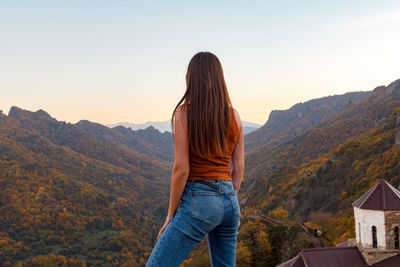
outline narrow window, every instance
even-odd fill
[[[359,242],[361,245],[361,228],[360,223],[358,223],[359,237]]]
[[[394,241],[395,249],[399,249],[399,228],[397,225],[394,229]]]
[[[372,234],[373,248],[377,248],[377,231],[375,226],[372,226]]]

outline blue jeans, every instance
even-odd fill
[[[206,181],[217,186],[217,188],[212,188],[208,185],[196,182],[187,181],[178,207],[176,212],[167,226],[161,234],[147,262],[146,267],[178,267],[188,256],[193,249],[203,240],[205,235],[207,235],[208,248],[212,267],[220,267],[225,266],[230,267],[235,266],[238,229],[240,225],[240,208],[236,192],[231,181],[213,181]]]

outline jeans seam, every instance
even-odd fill
[[[220,220],[218,224],[219,226],[223,220],[223,219],[225,215],[225,207],[224,202],[223,195],[219,195],[223,198],[221,199],[220,197],[220,200],[222,200],[222,204],[223,212]]]

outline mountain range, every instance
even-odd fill
[[[13,106],[7,115],[0,111],[0,262],[22,266],[42,266],[35,263],[66,262],[72,266],[84,264],[98,264],[106,266],[143,266],[153,247],[167,211],[174,152],[172,136],[168,130],[162,133],[153,126],[138,130],[120,125],[107,126],[85,120],[72,124],[57,120],[43,110],[33,112]],[[380,86],[371,91],[350,93],[324,97],[297,104],[287,110],[271,112],[265,125],[245,135],[245,173],[238,199],[249,197],[255,201],[255,208],[264,213],[290,220],[313,224],[322,229],[332,244],[342,241],[353,234],[350,204],[381,177],[397,187],[400,182],[400,79],[386,86]],[[265,225],[261,222],[243,218],[238,240],[238,260],[242,266],[270,266],[292,257],[297,249],[312,245],[297,227]],[[191,254],[185,266],[207,266],[207,252],[202,245]]]

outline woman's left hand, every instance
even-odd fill
[[[167,216],[167,217],[163,226],[159,232],[157,239],[158,240],[161,234],[167,226],[169,223],[172,217],[173,216]]]

